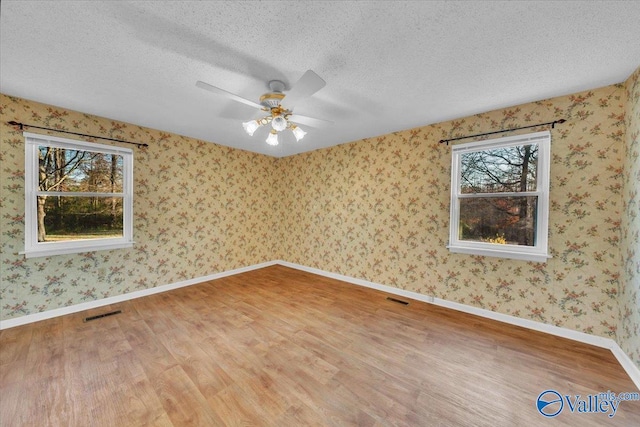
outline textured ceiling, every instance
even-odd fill
[[[48,1],[1,1],[0,6],[0,89],[3,93],[230,146],[279,157],[528,102],[622,82],[640,65],[640,1],[497,2],[493,1],[356,2],[298,1],[294,2]],[[265,144],[266,129],[259,129],[252,138],[243,131],[241,122],[257,116],[255,109],[195,87],[198,79],[255,101],[266,91],[269,79],[283,80],[288,88],[310,68],[327,81],[325,87],[296,106],[295,113],[333,121],[333,125],[316,129],[302,126],[309,134],[299,143],[288,133],[276,148]]]

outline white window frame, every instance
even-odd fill
[[[105,145],[70,139],[24,132],[25,144],[25,249],[22,253],[27,258],[87,252],[101,250],[108,250],[132,247],[134,243],[133,238],[133,153],[131,149],[115,146]],[[73,193],[80,196],[112,196],[123,197],[123,237],[72,240],[59,242],[38,242],[37,195],[65,195],[65,192],[41,192],[39,188],[39,146],[45,146],[118,155],[123,156],[123,186],[122,193]]]
[[[550,163],[550,153],[551,135],[549,131],[460,144],[452,146],[451,187],[450,216],[450,232],[448,248],[450,252],[524,260],[538,262],[546,262],[550,257],[548,250],[549,197]],[[538,150],[536,191],[505,193],[488,193],[486,197],[531,196],[538,196],[537,205],[535,239],[535,246],[528,246],[459,240],[460,199],[467,197],[477,197],[477,194],[469,195],[462,194],[460,190],[461,155],[466,153],[519,145],[538,144]]]

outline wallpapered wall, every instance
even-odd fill
[[[84,114],[20,99],[0,95],[0,201],[0,310],[2,320],[194,278],[272,260],[274,252],[272,230],[277,229],[276,218],[271,213],[274,196],[273,158]],[[5,124],[9,120],[85,133],[149,143],[149,148],[134,149],[134,248],[41,258],[26,259],[17,252],[24,250],[24,139],[21,132]],[[44,131],[28,129],[36,134]]]
[[[626,82],[627,104],[626,116],[627,122],[626,142],[624,154],[623,197],[625,208],[622,220],[622,257],[623,261],[621,275],[622,291],[620,301],[620,317],[621,323],[618,341],[623,349],[636,363],[640,368],[640,68],[638,68]]]
[[[373,138],[282,159],[277,159],[11,97],[0,95],[0,202],[0,319],[7,319],[189,279],[275,259],[279,259],[597,335],[616,338],[640,366],[638,286],[640,264],[638,247],[638,161],[639,71],[624,85],[616,85]],[[24,143],[21,133],[5,124],[9,119],[150,143],[148,149],[135,149],[134,249],[27,259],[17,253],[23,249],[24,207]],[[448,253],[450,147],[437,143],[440,139],[561,119],[569,120],[552,131],[550,246],[553,257],[545,264]]]
[[[288,261],[520,317],[615,339],[619,316],[618,299],[620,288],[620,224],[622,204],[622,159],[625,141],[625,92],[622,84],[477,115],[462,119],[395,133],[282,159],[278,164],[283,177],[280,199],[285,200],[281,214],[288,227],[281,235],[283,258]],[[440,139],[552,121],[561,117],[569,120],[552,131],[550,246],[553,257],[546,264],[449,253],[447,249],[449,215],[451,147],[437,143]]]

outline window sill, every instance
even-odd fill
[[[95,251],[120,249],[133,247],[134,242],[118,242],[120,243],[106,244],[89,244],[81,246],[61,248],[38,248],[24,251],[19,253],[25,256],[25,258],[31,258],[52,256],[59,255],[81,253]]]
[[[522,252],[515,250],[500,250],[485,248],[474,248],[462,246],[451,246],[447,246],[450,252],[493,257],[506,258],[511,259],[547,263],[545,262],[553,256],[541,253]]]

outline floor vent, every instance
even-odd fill
[[[408,305],[409,303],[410,302],[400,300],[395,298],[389,297],[385,298],[390,301],[398,303],[404,305]]]
[[[117,311],[114,311],[98,315],[87,317],[84,320],[84,322],[86,322],[102,318],[114,315],[119,314],[123,311],[120,310],[115,310]]]

